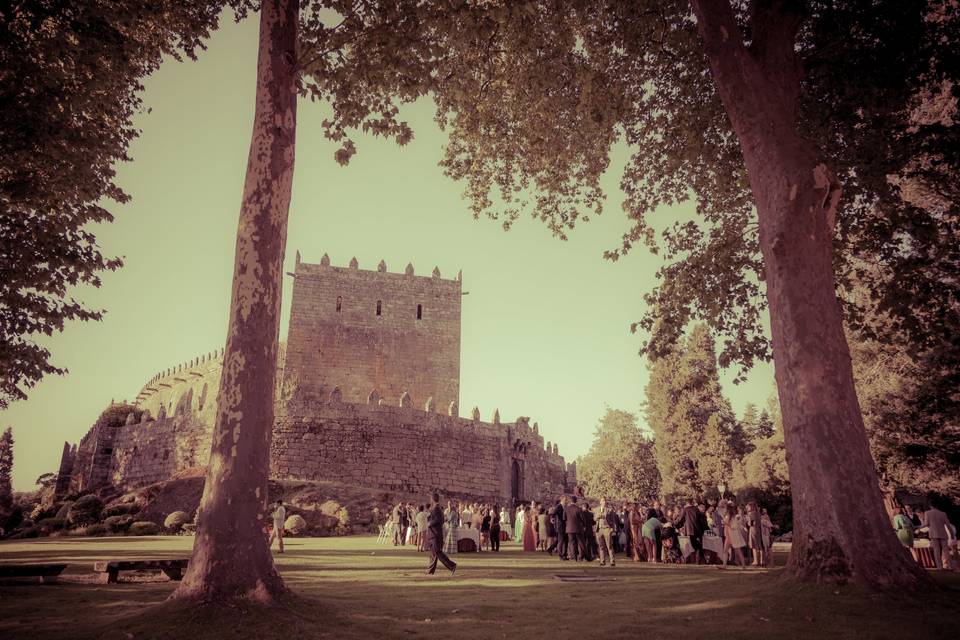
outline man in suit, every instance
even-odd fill
[[[704,532],[708,528],[705,515],[699,511],[693,503],[693,499],[688,499],[685,507],[680,510],[679,514],[674,520],[674,525],[680,533],[689,537],[690,543],[696,555],[697,564],[705,564],[706,560],[703,551],[702,540]]]
[[[565,527],[565,519],[563,505],[563,498],[561,495],[557,500],[556,505],[550,510],[553,518],[553,522],[556,533],[556,542],[554,546],[558,549],[558,556],[562,561],[567,559],[566,549],[567,550]],[[553,546],[547,550],[552,554]]]
[[[452,574],[456,571],[457,566],[445,553],[443,547],[443,531],[444,515],[440,503],[439,495],[435,493],[432,497],[432,505],[427,520],[427,533],[426,546],[430,553],[430,559],[426,573],[430,575],[434,574],[439,560]]]
[[[393,526],[394,534],[394,547],[404,543],[406,528],[406,508],[401,501],[393,510],[391,517],[391,522]]]
[[[943,569],[943,556],[944,552],[948,547],[947,542],[949,521],[945,513],[938,509],[936,505],[932,504],[930,508],[922,514],[921,519],[923,526],[927,526],[931,552],[936,569],[939,570]]]
[[[613,540],[617,526],[617,516],[616,511],[609,506],[605,497],[601,497],[598,511],[596,515],[598,546],[600,565],[605,566],[608,560],[611,567],[615,566],[615,561]]]
[[[575,495],[570,497],[569,502],[565,496],[563,502],[564,526],[567,539],[567,555],[568,559],[581,560],[584,556],[583,520],[580,509],[576,503],[577,498]]]

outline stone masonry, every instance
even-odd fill
[[[298,252],[293,281],[292,306],[287,344],[281,344],[275,393],[276,416],[271,449],[271,477],[284,479],[331,480],[377,488],[498,500],[502,503],[543,498],[573,486],[576,467],[565,464],[555,444],[545,443],[537,424],[524,417],[503,424],[497,411],[484,423],[475,407],[468,418],[459,417],[459,368],[461,279],[443,280],[436,268],[430,277],[415,276],[409,264],[404,274],[388,273],[382,260],[377,271],[360,270],[354,258],[348,268],[331,267],[325,255],[319,265],[302,263]],[[59,494],[109,485],[131,488],[165,480],[186,469],[206,465],[209,457],[223,353],[214,351],[157,374],[142,389],[134,402],[143,412],[141,419],[116,427],[94,426],[76,446],[65,442],[57,488]]]

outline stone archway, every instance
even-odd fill
[[[515,504],[523,499],[523,469],[520,461],[513,458],[511,468],[511,497],[514,504]]]

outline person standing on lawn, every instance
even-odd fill
[[[268,548],[272,547],[274,538],[278,539],[279,549],[279,553],[284,553],[284,544],[283,540],[284,526],[286,518],[285,508],[281,500],[277,500],[275,509],[272,513],[273,527],[268,542]]]
[[[443,529],[444,517],[438,493],[432,495],[432,505],[427,518],[427,546],[430,553],[430,559],[426,573],[430,575],[434,574],[439,560],[453,575],[458,567],[445,553],[443,547]]]
[[[609,506],[605,497],[601,497],[598,511],[595,515],[597,527],[597,531],[598,553],[601,567],[605,565],[608,559],[611,567],[615,566],[615,559],[613,541],[616,528],[616,511]]]
[[[563,505],[564,501],[564,497],[560,495],[554,508],[554,517],[555,529],[557,537],[557,543],[558,557],[562,560],[567,560],[567,544],[565,524],[565,517]]]
[[[949,520],[944,512],[937,508],[932,502],[930,508],[923,513],[922,518],[922,524],[927,527],[931,551],[933,557],[935,568],[939,570],[943,569],[943,554],[948,548],[947,544]]]
[[[500,516],[495,506],[490,511],[491,522],[490,529],[490,539],[491,551],[499,552],[501,540],[501,531]]]
[[[577,499],[575,495],[570,497],[569,502],[564,497],[564,509],[563,509],[567,542],[567,547],[568,559],[579,561],[585,557],[583,526],[583,521],[580,509],[576,503]]]
[[[394,537],[393,546],[403,545],[405,539],[407,524],[406,513],[406,509],[402,501],[392,510],[391,521],[393,525]]]

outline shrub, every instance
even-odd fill
[[[196,524],[190,523],[186,523],[181,528],[182,532],[189,535],[194,535],[197,527]]]
[[[103,510],[102,515],[108,517],[125,515],[130,514],[134,514],[140,511],[140,506],[134,502],[127,503],[115,503],[110,505]]]
[[[12,539],[16,539],[35,538],[39,537],[40,533],[40,528],[35,526],[22,529],[10,537]]]
[[[18,506],[14,506],[9,513],[4,515],[0,520],[2,523],[2,528],[7,531],[15,529],[22,525],[24,518],[23,509]]]
[[[71,501],[68,501],[61,503],[57,509],[54,517],[66,520],[69,510],[74,503]]]
[[[65,519],[57,517],[55,518],[45,518],[36,523],[36,526],[42,530],[51,531],[62,529],[66,524]]]
[[[103,523],[106,528],[112,533],[122,533],[127,531],[133,522],[133,516],[129,515],[114,515],[106,518]]]
[[[189,516],[183,511],[175,511],[166,516],[163,527],[173,533],[179,532],[183,526],[189,522]]]
[[[299,515],[291,515],[286,520],[284,524],[284,529],[293,535],[300,535],[305,532],[307,528],[307,524],[304,518]]]
[[[97,495],[87,495],[80,498],[72,504],[67,513],[67,523],[72,527],[95,524],[100,520],[101,513],[103,509],[103,501]]]
[[[153,535],[160,533],[160,527],[154,523],[149,521],[139,521],[132,523],[129,529],[130,535],[138,536]]]
[[[89,537],[94,537],[105,536],[108,532],[107,527],[102,524],[92,524],[75,530],[73,535]]]
[[[336,516],[338,521],[337,530],[342,536],[350,533],[350,519],[348,511],[345,506],[337,510]]]

